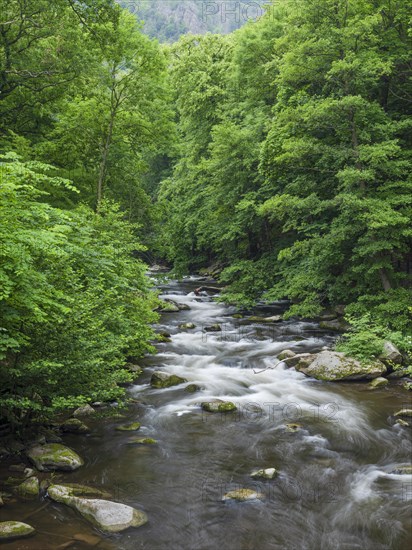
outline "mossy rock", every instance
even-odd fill
[[[39,493],[39,479],[36,477],[30,477],[23,482],[15,488],[15,492],[20,496],[25,499],[30,499],[38,497]]]
[[[61,426],[61,430],[66,433],[79,434],[83,434],[90,433],[90,428],[79,419],[77,418],[70,418],[64,422]]]
[[[187,380],[183,378],[176,375],[170,375],[163,372],[159,371],[153,373],[151,379],[150,383],[152,387],[158,389],[167,388],[181,384],[187,382]]]
[[[203,402],[202,401],[201,406],[204,411],[214,413],[222,413],[233,412],[237,410],[237,406],[233,403],[228,401],[214,400],[215,401]]]
[[[379,377],[386,372],[386,368],[384,364],[377,360],[369,363],[363,363],[342,353],[325,350],[317,354],[312,362],[308,365],[303,365],[299,363],[295,366],[296,370],[302,372],[306,375],[320,380],[329,381],[372,379]]]
[[[73,417],[89,416],[94,414],[97,412],[88,404],[85,405],[81,407],[80,407],[73,412]]]
[[[291,350],[287,349],[282,351],[277,356],[279,361],[283,361],[286,359],[290,359],[296,355],[296,353]]]
[[[410,382],[405,382],[402,386],[404,389],[408,391],[412,391],[412,383]]]
[[[0,523],[0,541],[4,541],[4,542],[26,537],[33,535],[35,533],[35,529],[31,526],[25,523],[16,521],[5,521]]]
[[[121,431],[136,431],[140,429],[141,425],[139,422],[135,422],[131,423],[122,425],[116,427],[116,430]]]
[[[153,445],[158,443],[156,439],[150,438],[141,438],[133,437],[128,440],[127,444],[130,445]]]
[[[276,323],[282,321],[282,316],[280,315],[275,315],[273,316],[268,317],[258,316],[252,316],[248,318],[249,323],[250,322],[259,323]]]
[[[369,388],[372,389],[381,388],[387,385],[388,385],[389,381],[385,378],[383,377],[379,377],[377,378],[376,378],[369,383]]]
[[[179,308],[177,304],[175,302],[169,301],[165,301],[159,306],[158,310],[163,313],[170,313],[179,312]]]
[[[234,500],[242,502],[260,499],[264,497],[262,494],[255,490],[245,488],[241,488],[236,490],[230,491],[224,495],[222,500],[226,501],[227,500]]]
[[[410,425],[409,423],[402,419],[398,418],[395,423],[397,425],[404,427],[409,427]]]
[[[202,388],[199,386],[193,383],[188,385],[185,388],[185,392],[190,393],[194,393],[200,391],[201,391]]]
[[[33,447],[27,451],[27,455],[34,465],[39,471],[52,471],[56,470],[67,471],[72,471],[77,469],[84,464],[84,463],[80,456],[73,450],[63,445],[55,443],[42,445],[38,445]]]

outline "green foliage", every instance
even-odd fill
[[[46,188],[51,189],[64,185],[68,191],[75,191],[69,181],[51,175],[52,167],[38,163],[22,163],[14,156],[2,157],[0,195],[1,288],[0,301],[0,367],[2,383],[0,398],[1,414],[17,425],[33,416],[48,415],[64,406],[75,406],[88,401],[120,398],[124,392],[117,384],[130,381],[130,374],[122,368],[128,354],[139,356],[152,349],[148,342],[154,336],[149,324],[158,318],[153,311],[157,299],[149,293],[144,264],[134,258],[133,253],[143,249],[134,236],[135,227],[125,221],[117,206],[108,202],[103,203],[99,215],[84,206],[66,212],[48,205]]]

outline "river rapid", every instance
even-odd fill
[[[92,428],[92,434],[65,436],[64,443],[76,450],[85,460],[85,465],[73,473],[55,475],[56,480],[89,484],[109,490],[114,499],[144,510],[150,519],[146,525],[112,536],[104,535],[95,530],[73,510],[44,498],[42,502],[16,502],[8,504],[0,513],[2,520],[26,520],[38,530],[36,537],[4,545],[11,550],[71,548],[81,550],[93,547],[124,550],[214,550],[221,547],[227,550],[375,550],[412,548],[412,476],[391,473],[398,465],[412,463],[411,429],[394,424],[393,412],[410,403],[410,397],[396,380],[383,389],[369,390],[366,383],[326,383],[311,379],[283,365],[273,368],[279,351],[315,352],[333,344],[336,335],[320,329],[318,323],[291,320],[273,324],[252,323],[233,317],[235,309],[215,302],[211,296],[194,294],[194,288],[206,283],[193,276],[180,282],[168,281],[160,285],[163,296],[189,306],[190,310],[163,314],[157,330],[171,333],[171,342],[158,344],[158,353],[141,362],[145,373],[127,390],[137,402],[121,417],[87,421]],[[192,394],[184,391],[186,384],[165,389],[151,389],[150,378],[155,369],[178,375],[199,386],[202,390]],[[156,445],[128,445],[131,434],[114,430],[118,423],[137,420],[143,424],[137,435],[157,439]],[[237,412],[212,414],[202,411],[200,403],[216,398],[231,401],[237,405]],[[240,487],[260,492],[262,498],[246,502],[222,501],[224,494]],[[254,470],[272,467],[280,472],[274,480],[254,480],[249,476]],[[274,315],[284,312],[286,303],[254,309],[255,315]],[[68,543],[78,533],[85,539],[97,534],[101,539]],[[204,327],[218,323],[223,327],[221,332],[204,332]],[[179,324],[191,322],[197,326],[192,330],[179,329]]]

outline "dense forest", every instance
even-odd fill
[[[125,390],[117,385],[130,379],[126,358],[150,352],[158,301],[145,275],[147,262],[167,262],[178,275],[215,265],[225,288],[222,299],[240,307],[287,298],[292,303],[287,315],[313,318],[326,308],[343,307],[351,329],[339,346],[364,360],[378,355],[388,337],[405,353],[412,353],[412,183],[411,174],[412,116],[412,2],[408,0],[276,0],[262,17],[229,34],[185,34],[168,46],[145,35],[138,17],[112,0],[0,0],[0,378],[1,416],[18,426],[71,405],[119,398]],[[174,39],[174,31],[160,39]]]

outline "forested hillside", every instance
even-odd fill
[[[257,19],[264,11],[265,2],[256,2],[248,9],[250,2],[238,2],[228,1],[206,2],[202,0],[117,0],[120,5],[135,15],[138,21],[143,21],[143,32],[161,42],[176,42],[180,36],[188,33],[195,34],[202,34],[209,32],[226,34],[242,26],[249,18]]]
[[[188,34],[167,47],[146,36],[137,17],[111,0],[0,0],[0,243],[0,415],[18,425],[66,406],[119,397],[125,392],[116,384],[131,379],[124,367],[128,357],[150,352],[157,301],[149,289],[142,260],[167,261],[179,275],[215,264],[221,268],[220,282],[226,286],[222,299],[246,308],[259,301],[290,300],[289,316],[314,317],[327,307],[341,306],[353,328],[341,346],[363,359],[378,355],[387,337],[405,353],[411,352],[412,193],[411,168],[412,116],[411,0],[276,0],[266,15],[229,34]],[[173,40],[176,30],[159,19],[164,39]],[[183,17],[180,32],[193,29]]]
[[[346,305],[346,316],[358,330],[344,345],[358,355],[378,354],[386,335],[410,350],[412,321],[411,279],[412,265],[411,109],[412,105],[411,2],[381,0],[377,2],[321,0],[315,2],[279,0],[265,17],[229,35],[184,36],[171,49],[171,73],[178,116],[179,152],[171,177],[162,182],[158,198],[163,209],[161,249],[181,273],[216,262],[225,268],[220,280],[228,285],[225,299],[248,306],[258,299],[271,300],[287,297],[293,303],[288,315],[315,316],[326,306]]]

